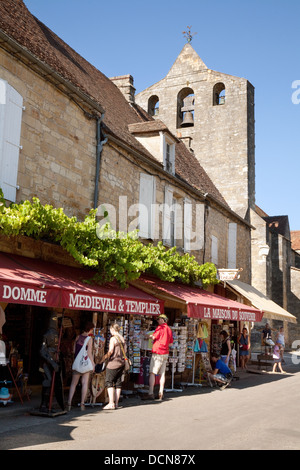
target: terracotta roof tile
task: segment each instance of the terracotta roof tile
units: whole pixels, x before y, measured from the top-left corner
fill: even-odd
[[[9,36],[58,73],[66,80],[70,82],[102,106],[105,111],[105,117],[104,121],[107,130],[131,146],[145,154],[150,158],[154,158],[147,151],[128,131],[127,127],[128,123],[140,122],[139,116],[131,107],[117,87],[102,73],[82,57],[39,20],[32,15],[21,0],[0,0],[0,28]]]
[[[214,197],[217,200],[229,208],[229,206],[225,200],[222,195],[215,186],[212,181],[207,174],[200,164],[196,157],[189,151],[184,143],[180,142],[181,143],[176,144],[176,151],[175,166],[176,174],[182,179],[188,182],[192,186],[196,189],[201,190],[204,194],[207,193]]]
[[[291,231],[291,235],[292,249],[295,250],[300,250],[300,231]]]
[[[263,218],[264,217],[268,217],[268,214],[262,210],[259,206],[255,205],[255,211],[259,216]]]
[[[147,133],[151,132],[168,131],[168,129],[166,125],[160,120],[155,120],[151,121],[144,121],[139,123],[129,124],[128,128],[131,133]]]

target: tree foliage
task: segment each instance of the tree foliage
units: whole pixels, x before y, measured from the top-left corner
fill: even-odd
[[[23,235],[42,240],[59,244],[78,262],[95,270],[95,280],[100,283],[109,282],[115,280],[123,287],[127,286],[128,281],[137,279],[142,273],[152,274],[163,280],[173,282],[177,280],[190,285],[197,281],[201,280],[204,287],[217,283],[215,264],[209,263],[199,265],[194,256],[187,254],[181,255],[175,248],[166,249],[160,241],[157,245],[151,244],[145,245],[139,241],[137,232],[126,233],[113,231],[108,223],[100,227],[96,217],[96,210],[91,210],[82,223],[75,217],[68,217],[61,208],[55,208],[50,205],[42,205],[38,198],[33,198],[31,202],[27,200],[19,204],[12,204],[7,208],[0,188],[0,231],[7,236]]]

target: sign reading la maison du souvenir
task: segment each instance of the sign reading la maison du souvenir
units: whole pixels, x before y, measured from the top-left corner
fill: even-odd
[[[217,306],[208,306],[196,304],[188,304],[188,313],[190,317],[194,318],[198,318],[210,320],[221,320],[242,321],[246,321],[257,322],[261,321],[263,314],[260,310],[253,308],[249,307],[243,308],[235,308],[232,304],[229,308]]]
[[[252,312],[239,310],[208,307],[204,307],[203,312],[203,318],[208,319],[221,320],[244,321],[251,321],[253,322],[260,321],[260,316],[261,312]]]

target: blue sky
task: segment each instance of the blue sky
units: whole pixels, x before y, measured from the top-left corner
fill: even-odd
[[[300,230],[299,198],[300,194],[300,135],[299,128],[300,106],[300,32],[300,0],[187,0],[153,0],[149,1],[133,0],[126,2],[122,0],[35,0],[24,0],[30,11],[80,54],[109,77],[130,74],[134,77],[134,85],[138,92],[164,78],[179,54],[186,41],[182,33],[189,25],[195,34],[191,44],[208,68],[235,76],[247,78],[255,88],[256,150],[256,202],[269,216],[288,215],[291,230]]]

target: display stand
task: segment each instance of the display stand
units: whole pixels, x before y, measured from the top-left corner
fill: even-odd
[[[89,402],[85,403],[85,405],[90,406],[99,406],[104,404],[102,403],[96,402],[97,398],[102,394],[105,389],[105,372],[100,372],[102,373],[93,373],[92,376],[90,386],[90,393]],[[80,402],[79,405],[77,406],[80,406]]]
[[[200,366],[201,370],[200,375],[200,379],[201,381],[201,376],[202,370],[206,371],[207,373],[212,372],[211,366],[208,353],[201,353],[203,352],[195,353],[194,351],[193,368],[193,377],[192,382],[186,383],[181,385],[189,386],[202,387],[202,383],[195,383],[195,360],[196,354],[200,354]],[[210,386],[211,387],[212,387],[212,383],[210,378],[208,374],[207,375],[207,380]]]
[[[173,356],[169,358],[169,363],[173,364],[172,365],[172,388],[170,389],[165,389],[165,392],[182,392],[182,389],[175,389],[174,386],[174,379],[176,364],[178,362],[178,358],[175,356],[174,355],[174,350],[173,352]]]
[[[198,340],[197,337],[194,343],[193,352],[193,369],[192,382],[190,383],[185,384],[188,386],[202,387],[202,384],[200,383],[195,383],[195,364],[196,354],[200,354],[199,353],[195,353],[194,350],[195,345]]]
[[[21,396],[20,392],[14,377],[12,371],[10,367],[8,359],[7,361],[6,359],[4,364],[4,362],[0,362],[0,367],[7,367],[8,369],[13,382],[16,389],[22,405],[23,405],[23,400]]]
[[[210,362],[208,353],[200,353],[201,361],[204,367],[204,369],[207,373],[207,379],[209,383],[210,387],[213,387],[211,380],[209,376],[209,373],[212,373],[212,370]]]

